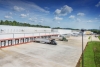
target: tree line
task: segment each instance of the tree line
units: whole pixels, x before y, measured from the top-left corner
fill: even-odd
[[[11,21],[5,20],[6,21],[1,20],[0,23],[0,25],[5,25],[18,26],[22,26],[35,27],[39,27],[46,28],[50,28],[50,26],[46,26],[38,25],[33,25],[28,23],[24,23],[18,22],[14,20],[15,21]],[[96,29],[89,29],[89,31],[92,31],[94,33],[100,34],[100,30]],[[52,29],[64,29],[77,30],[81,30],[79,29],[68,28],[64,28],[56,27]],[[85,28],[85,30],[86,30],[86,29]]]
[[[91,29],[89,30],[97,34],[100,34],[100,30],[98,29]]]
[[[86,31],[90,31],[97,34],[100,34],[100,30],[98,29],[83,29]],[[55,27],[52,29],[64,29],[75,30],[80,30],[82,29],[77,29],[69,28],[65,28]]]
[[[65,28],[55,27],[52,29],[64,29],[75,30],[81,30],[79,29],[68,28]]]
[[[18,26],[22,26],[35,27],[39,27],[46,28],[50,28],[50,26],[46,26],[38,25],[33,25],[28,23],[24,23],[18,22],[14,20],[15,21],[11,21],[5,20],[6,21],[1,20],[0,23],[0,25],[5,25]]]

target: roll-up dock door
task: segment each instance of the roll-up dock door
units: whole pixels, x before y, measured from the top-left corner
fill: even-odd
[[[1,42],[1,47],[7,46],[6,45],[6,40],[2,41]]]
[[[12,45],[12,40],[8,40],[8,46]]]
[[[31,42],[35,39],[33,37],[30,37],[30,42]]]
[[[20,43],[24,43],[24,38],[21,38],[20,41]]]
[[[29,38],[25,38],[25,41],[26,43],[29,42]]]
[[[19,44],[19,39],[15,39],[15,44]]]

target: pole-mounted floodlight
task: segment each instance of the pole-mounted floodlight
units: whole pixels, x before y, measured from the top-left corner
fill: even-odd
[[[84,50],[83,41],[83,37],[84,29],[81,29],[82,37],[82,67],[84,67],[84,55],[83,54]]]

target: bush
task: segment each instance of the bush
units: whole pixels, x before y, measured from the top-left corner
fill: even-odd
[[[100,36],[98,36],[99,41],[100,40]]]
[[[90,35],[88,39],[92,38],[91,37]]]
[[[69,41],[64,37],[63,36],[62,41]]]

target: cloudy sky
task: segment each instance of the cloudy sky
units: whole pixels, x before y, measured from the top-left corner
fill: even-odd
[[[0,0],[0,20],[15,20],[19,22],[34,24],[48,25],[49,26],[54,27],[71,28],[77,28],[82,29],[80,28],[90,29],[94,29],[92,28],[98,29],[100,25],[100,0]]]

